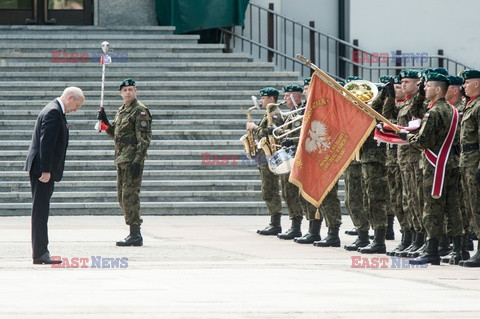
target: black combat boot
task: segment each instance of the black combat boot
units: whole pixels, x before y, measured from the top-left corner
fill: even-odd
[[[299,218],[296,218],[292,219],[291,227],[287,232],[283,233],[277,235],[278,238],[287,240],[291,240],[297,237],[302,237],[301,228],[302,217]]]
[[[400,252],[404,250],[411,245],[412,241],[412,232],[409,230],[404,230],[402,233],[402,238],[400,244],[392,251],[387,252],[386,254],[390,256],[395,256],[395,254]]]
[[[301,244],[311,244],[316,241],[321,239],[320,235],[320,231],[322,220],[319,219],[309,220],[309,229],[308,233],[301,237],[298,237],[294,239],[295,242]]]
[[[315,241],[313,244],[318,247],[340,247],[340,239],[338,235],[339,230],[339,226],[334,226],[336,227],[329,227],[328,230],[327,237],[323,240]]]
[[[358,232],[356,228],[352,228],[351,230],[347,230],[346,229],[345,234],[353,236],[357,236],[358,234]]]
[[[354,242],[350,245],[345,245],[344,248],[345,249],[348,251],[356,251],[360,248],[365,247],[370,244],[368,232],[368,230],[366,231],[360,231],[358,232],[358,236],[355,242]]]
[[[387,216],[388,218],[388,223],[386,231],[386,240],[393,240],[395,239],[394,226],[393,228],[394,222],[394,216]]]
[[[472,234],[465,235],[468,237],[468,241],[466,242],[466,246],[468,251],[474,251],[474,241],[476,237],[476,234],[474,233],[470,233]]]
[[[373,254],[377,253],[384,254],[386,253],[385,239],[386,233],[386,228],[379,228],[374,231],[374,238],[373,242],[369,245],[363,248],[359,248],[357,252],[368,254]]]
[[[451,257],[449,261],[450,266],[451,265],[458,265],[459,263],[462,259],[462,244],[463,240],[462,236],[455,236],[453,239],[453,249],[451,253]],[[440,256],[440,251],[439,254]]]
[[[400,257],[407,257],[408,254],[411,250],[416,239],[417,234],[418,233],[413,231],[412,233],[413,235],[411,243],[408,247],[401,251],[395,253],[395,256]]]
[[[415,238],[415,240],[410,250],[407,254],[406,256],[402,256],[402,257],[415,258],[419,256],[424,250],[425,249],[424,244],[425,246],[425,233],[423,232],[417,232]]]
[[[480,240],[479,243],[477,247],[477,251],[472,257],[467,260],[461,260],[459,263],[460,266],[467,267],[480,267]]]
[[[452,251],[450,245],[450,240],[445,234],[440,238],[439,245],[439,254],[441,257],[450,254]]]
[[[116,246],[142,246],[143,244],[143,239],[140,232],[140,225],[136,224],[134,225],[130,225],[130,233],[124,240],[116,242]]]
[[[469,249],[470,242],[471,240],[469,235],[468,234],[463,236],[461,254],[462,252],[462,260],[468,260],[470,257]],[[473,240],[472,242],[472,247],[473,245]]]
[[[439,241],[440,240],[431,238],[432,239],[427,240],[426,248],[424,252],[419,256],[413,260],[409,260],[409,264],[416,265],[422,265],[430,263],[430,264],[435,265],[440,265],[440,257],[438,253],[438,247]]]
[[[271,221],[269,225],[265,228],[262,230],[257,230],[257,234],[269,236],[280,234],[282,230],[280,220],[281,222],[281,214],[276,214],[272,216],[271,217]]]

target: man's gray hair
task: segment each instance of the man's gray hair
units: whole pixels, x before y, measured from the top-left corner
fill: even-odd
[[[74,97],[74,99],[78,99],[85,98],[83,92],[80,88],[72,86],[70,87],[68,87],[63,91],[62,98],[66,98],[67,95],[73,95]]]

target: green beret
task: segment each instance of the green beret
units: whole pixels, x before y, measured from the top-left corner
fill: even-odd
[[[379,79],[380,83],[387,84],[389,83],[391,78],[393,78],[392,76],[388,75],[383,75],[385,76],[381,76]]]
[[[465,70],[459,75],[465,80],[475,78],[480,78],[480,71],[478,70]]]
[[[463,83],[463,79],[461,77],[457,76],[449,75],[451,76],[447,76],[447,78],[449,82],[450,85],[462,85]]]
[[[338,80],[337,83],[343,87],[345,84],[345,82],[341,80]]]
[[[426,82],[433,81],[439,81],[449,83],[449,82],[446,76],[442,74],[434,72],[430,72],[426,74],[425,77]]]
[[[283,87],[283,91],[286,93],[287,92],[303,92],[303,88],[297,85],[291,84],[292,85],[287,85]]]
[[[401,84],[401,77],[398,75],[397,75],[393,77],[394,81],[394,84]]]
[[[263,96],[279,96],[279,91],[272,87],[267,87],[260,90],[260,95]]]
[[[306,78],[303,80],[303,85],[306,86],[304,85],[309,85],[311,80],[311,78]]]
[[[358,76],[348,76],[345,81],[347,82],[345,83],[348,83],[352,81],[359,80],[365,80],[362,77]]]
[[[136,82],[132,79],[130,78],[126,78],[128,79],[124,79],[121,84],[120,83],[119,89],[120,91],[123,87],[128,86],[136,86]]]
[[[405,69],[400,72],[400,77],[401,79],[406,78],[410,78],[417,79],[421,77],[420,72],[416,70],[410,69]]]
[[[427,69],[427,73],[428,73],[432,72],[441,74],[447,76],[449,75],[448,71],[444,68],[440,67],[436,67],[438,68],[433,68]]]

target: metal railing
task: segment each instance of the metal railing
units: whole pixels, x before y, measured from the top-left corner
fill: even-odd
[[[379,53],[371,53],[361,49],[358,45],[358,40],[354,40],[353,44],[319,31],[315,29],[315,25],[312,20],[308,26],[293,20],[274,11],[274,6],[271,2],[268,9],[249,2],[246,13],[245,27],[222,28],[226,51],[240,51],[249,53],[256,60],[273,62],[277,70],[294,71],[299,71],[301,77],[306,77],[311,75],[312,70],[299,61],[295,57],[298,53],[304,55],[320,68],[336,79],[342,79],[350,75],[358,75],[376,83],[381,75],[396,75],[401,69],[408,68],[420,69],[435,67],[444,67],[452,74],[456,74],[461,71],[468,68],[466,65],[444,56],[443,50],[439,50],[437,55],[405,53],[397,50],[391,54]]]

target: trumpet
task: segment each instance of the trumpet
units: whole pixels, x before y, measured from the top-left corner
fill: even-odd
[[[306,108],[307,107],[303,107],[298,109],[297,109],[287,112],[281,112],[281,115],[285,117],[289,115],[298,113],[305,110]]]
[[[304,115],[300,115],[289,121],[279,126],[273,130],[272,135],[273,135],[275,139],[281,139],[301,129],[302,127],[303,126],[299,126],[284,133],[280,135],[277,135],[276,131],[281,130],[286,127],[295,122],[303,119]],[[300,111],[302,109],[300,109],[296,111]]]

